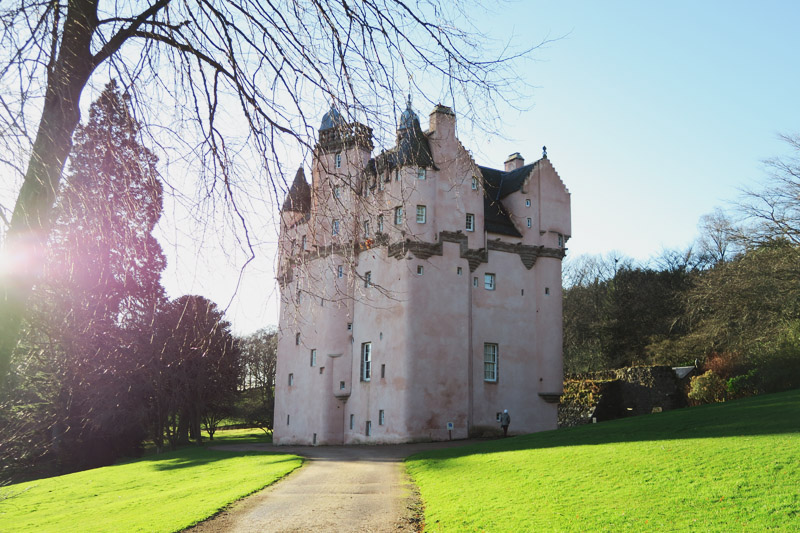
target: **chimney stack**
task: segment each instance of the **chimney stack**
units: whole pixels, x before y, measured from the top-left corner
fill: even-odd
[[[519,152],[515,152],[509,156],[505,162],[505,171],[508,172],[520,168],[524,165],[524,159]]]

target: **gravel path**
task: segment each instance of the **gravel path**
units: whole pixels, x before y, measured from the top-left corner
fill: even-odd
[[[299,455],[307,458],[304,465],[273,485],[232,505],[214,517],[185,531],[193,533],[224,532],[372,532],[419,531],[421,508],[416,488],[405,473],[403,463],[405,457],[421,451],[464,445],[475,441],[461,441],[374,446],[277,447],[267,444],[225,446],[224,449],[250,450],[266,450]]]

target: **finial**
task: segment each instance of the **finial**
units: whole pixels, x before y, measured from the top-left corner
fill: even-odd
[[[546,146],[544,146],[542,147],[543,153],[543,158],[547,158],[547,151]]]

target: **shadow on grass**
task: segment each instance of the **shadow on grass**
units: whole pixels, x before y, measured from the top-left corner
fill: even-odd
[[[243,452],[211,450],[198,448],[193,450],[180,450],[146,459],[148,461],[155,462],[154,469],[164,471],[201,466],[222,460],[248,456],[284,456],[270,462],[275,464],[284,462],[295,461],[294,457],[284,454],[269,452]]]
[[[440,459],[509,451],[644,441],[735,437],[800,433],[800,389],[723,403],[694,407],[583,426],[520,436],[456,448],[414,454],[413,459],[435,458]]]

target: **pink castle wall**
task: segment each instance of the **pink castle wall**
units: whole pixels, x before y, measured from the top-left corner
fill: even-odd
[[[304,223],[296,213],[283,213],[280,276],[292,272],[291,280],[283,282],[277,368],[274,441],[278,444],[388,443],[451,438],[446,423],[453,423],[452,438],[464,438],[485,428],[497,428],[496,413],[508,408],[512,418],[510,433],[525,433],[556,428],[556,406],[539,395],[558,395],[562,390],[561,248],[570,233],[570,196],[548,158],[539,159],[520,190],[502,200],[522,238],[484,232],[483,190],[472,190],[472,177],[482,174],[455,135],[455,117],[439,108],[431,116],[428,135],[437,170],[428,169],[425,180],[417,180],[417,168],[404,167],[383,186],[364,197],[360,174],[370,155],[365,149],[345,150],[341,169],[334,168],[334,154],[318,154],[313,165],[312,212]],[[337,242],[364,241],[362,221],[369,219],[373,239],[379,211],[384,215],[384,229],[390,244],[407,240],[435,245],[443,232],[462,232],[472,250],[491,247],[490,241],[547,247],[549,251],[528,270],[517,253],[492,249],[472,273],[456,242],[441,242],[441,254],[421,259],[409,251],[400,259],[389,257],[385,244],[361,250],[347,257],[335,254],[304,260],[291,268],[287,263],[304,234],[310,250]],[[499,369],[497,383],[483,380],[484,344],[488,342],[499,344]],[[360,350],[365,341],[372,344],[372,378],[367,382],[360,380]],[[415,206],[426,205],[427,219],[423,225],[415,221]],[[402,205],[405,211],[403,225],[393,225],[394,207]],[[484,273],[496,274],[496,290],[484,289]],[[475,214],[475,231],[465,232],[465,213]],[[340,220],[340,235],[331,237],[331,221]],[[365,288],[362,276],[371,271],[373,285]],[[317,349],[317,365],[310,365],[310,349]],[[340,185],[340,198],[333,198],[332,186]],[[385,424],[379,425],[379,410],[385,412]],[[338,265],[343,266],[343,278],[336,277]],[[366,421],[371,421],[371,436],[366,435]]]

